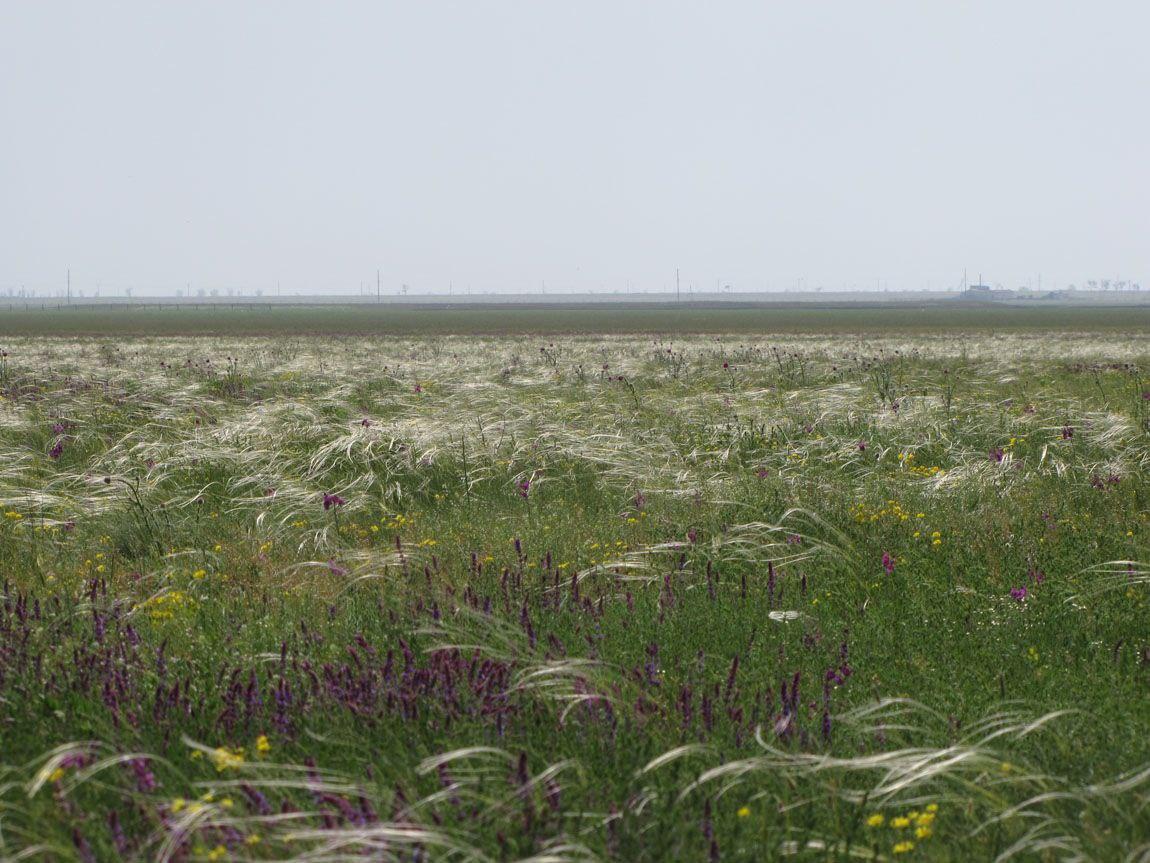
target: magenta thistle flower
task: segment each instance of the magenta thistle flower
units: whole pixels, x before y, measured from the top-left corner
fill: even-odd
[[[1028,598],[1028,589],[1024,586],[1020,586],[1018,587],[1013,587],[1010,591],[1011,598],[1019,602],[1022,602]]]
[[[517,487],[518,494],[524,499],[528,499],[531,486],[531,482],[529,479],[525,479],[518,482]]]
[[[884,551],[882,558],[882,566],[887,575],[893,574],[894,570],[895,570],[896,558],[889,553]]]
[[[323,498],[323,507],[325,511],[333,508],[342,506],[346,504],[346,500],[337,494],[324,493]]]
[[[49,457],[54,460],[58,459],[62,454],[64,448],[63,439],[58,439],[49,452]]]

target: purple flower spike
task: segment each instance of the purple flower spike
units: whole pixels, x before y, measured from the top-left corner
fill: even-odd
[[[335,507],[339,507],[346,504],[346,500],[337,494],[331,494],[325,493],[323,496],[323,507],[325,511]]]

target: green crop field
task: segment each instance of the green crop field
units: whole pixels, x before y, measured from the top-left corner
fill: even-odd
[[[800,860],[1150,860],[1150,487],[1150,338],[1145,311],[1050,309],[401,310],[0,310],[0,568],[0,858],[55,860],[545,861]]]
[[[0,305],[0,336],[229,335],[414,335],[625,334],[768,333],[785,334],[871,333],[1000,332],[1098,331],[1135,333],[1150,331],[1150,304],[1123,307],[1048,305],[1014,306],[935,301],[918,304],[843,304],[828,307],[811,304],[686,304],[678,308],[664,304],[544,305],[515,304],[432,307],[409,305],[310,305],[278,306],[265,304],[205,306],[110,305],[44,308]]]

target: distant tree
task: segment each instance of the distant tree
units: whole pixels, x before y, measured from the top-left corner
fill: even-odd
[[[203,299],[206,295],[206,290],[203,288],[198,288],[196,291],[196,296]]]
[[[263,293],[263,289],[258,287],[255,291],[255,296],[258,297],[262,297]]]
[[[219,296],[219,290],[215,288],[214,288],[209,291],[210,296],[214,298]]]

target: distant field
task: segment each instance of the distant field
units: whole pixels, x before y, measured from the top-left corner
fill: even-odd
[[[472,335],[601,333],[606,334],[649,333],[920,333],[936,331],[1016,332],[1050,330],[1071,331],[1143,332],[1150,330],[1150,307],[1102,308],[968,306],[940,303],[913,307],[836,306],[712,307],[584,307],[543,306],[427,308],[386,306],[208,307],[94,307],[70,309],[0,309],[0,336],[35,335],[86,336],[146,335],[277,335],[282,334],[413,335],[459,334]]]

